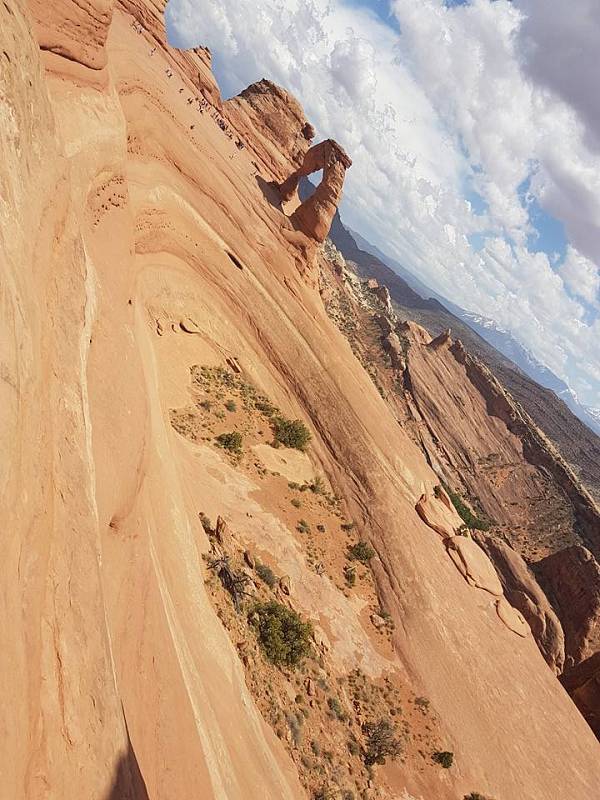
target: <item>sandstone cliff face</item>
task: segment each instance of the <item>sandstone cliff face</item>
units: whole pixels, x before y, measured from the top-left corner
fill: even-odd
[[[438,476],[465,498],[497,535],[476,534],[476,538],[490,556],[501,577],[507,599],[526,617],[540,650],[555,673],[561,673],[565,660],[565,641],[560,621],[523,557],[533,564],[546,554],[557,553],[552,563],[569,564],[569,552],[564,545],[581,541],[581,519],[577,513],[580,503],[592,508],[592,524],[586,528],[592,535],[599,524],[597,511],[572,474],[563,470],[564,462],[489,371],[465,352],[460,342],[453,343],[448,330],[433,339],[425,329],[412,321],[399,322],[390,304],[389,293],[372,278],[361,285],[344,266],[339,277],[366,311],[354,310],[353,346],[405,429],[419,443]],[[595,608],[596,576],[587,574],[588,593],[573,608],[572,624],[580,632],[595,628]],[[433,529],[445,536],[453,536],[462,520],[447,525],[440,516],[442,507],[426,496],[417,505],[417,510]],[[554,594],[544,581],[551,598],[567,620],[572,603],[572,590],[566,591],[561,604],[562,581]],[[563,480],[570,483],[568,495],[563,490]],[[543,465],[547,463],[555,464],[552,471]],[[570,501],[570,496],[576,497],[575,507]],[[398,341],[392,348],[390,337]]]
[[[573,546],[537,562],[535,566],[536,574],[554,603],[560,617],[564,631],[568,667],[578,664],[600,650],[600,566],[592,554],[583,546]]]
[[[380,773],[382,797],[456,798],[475,790],[499,798],[531,800],[592,796],[600,782],[598,742],[544,663],[533,641],[508,628],[492,594],[468,584],[446,553],[442,539],[418,517],[414,505],[439,482],[418,448],[400,427],[301,273],[299,251],[282,236],[283,215],[263,199],[248,152],[240,151],[219,125],[218,97],[211,91],[204,53],[178,54],[165,45],[161,2],[116,2],[109,22],[105,4],[90,4],[91,15],[109,29],[90,36],[90,25],[63,26],[52,20],[80,20],[80,4],[56,0],[48,17],[43,7],[8,0],[0,35],[11,66],[0,75],[5,113],[0,145],[6,176],[1,207],[2,281],[6,289],[2,319],[1,512],[3,524],[0,609],[8,631],[0,662],[2,796],[9,798],[152,798],[303,798],[299,760],[260,715],[237,644],[222,626],[209,596],[204,559],[210,543],[198,512],[224,516],[241,538],[288,576],[289,601],[319,625],[318,648],[336,686],[358,667],[377,681],[401,677],[435,708],[440,748],[453,750],[457,767],[447,771],[413,761]],[[306,419],[313,432],[309,461],[343,497],[345,514],[376,550],[372,568],[380,604],[397,624],[387,641],[374,627],[359,595],[347,599],[333,577],[311,569],[294,523],[265,492],[261,473],[244,472],[211,442],[183,437],[171,424],[171,411],[189,406],[191,369],[201,363],[232,371],[273,398],[290,417]],[[39,56],[32,13],[41,42],[53,44]]]
[[[49,4],[43,0],[32,0],[29,4],[36,27],[37,37],[41,49],[50,51],[95,70],[99,70],[107,65],[105,45],[116,0],[98,0],[98,2],[66,3],[61,2]]]
[[[541,651],[550,667],[558,674],[562,672],[565,660],[565,643],[563,630],[560,621],[546,596],[522,557],[505,542],[498,538],[488,534],[477,532],[475,537],[491,559],[498,571],[508,601],[523,614],[529,625]]]
[[[290,163],[300,165],[310,146],[310,141],[314,136],[314,130],[307,121],[301,105],[290,93],[268,80],[264,79],[249,86],[238,95],[226,101],[224,109],[227,116],[242,138],[252,150],[264,170],[265,168],[273,179],[280,181],[287,177]]]

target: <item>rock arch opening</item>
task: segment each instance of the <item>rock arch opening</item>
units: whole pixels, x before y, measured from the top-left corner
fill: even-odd
[[[322,180],[316,188],[296,209],[290,217],[295,227],[311,238],[319,242],[323,242],[329,231],[333,217],[341,199],[343,184],[346,170],[351,166],[352,162],[341,146],[333,140],[327,139],[311,147],[305,154],[302,165],[290,175],[279,187],[280,196],[284,202],[292,198],[298,188],[299,180],[321,170],[323,174]]]

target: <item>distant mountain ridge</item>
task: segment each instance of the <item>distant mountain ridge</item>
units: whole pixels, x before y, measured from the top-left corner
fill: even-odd
[[[485,340],[522,370],[525,374],[545,388],[552,390],[570,409],[575,415],[597,435],[600,436],[600,410],[588,407],[579,402],[577,397],[567,384],[542,363],[508,331],[504,329],[492,319],[465,310],[456,304],[434,291],[392,257],[384,253],[351,228],[344,226],[354,239],[357,246],[365,252],[377,258],[392,269],[418,294],[424,299],[433,298],[443,305],[447,310],[464,322]]]
[[[434,336],[451,327],[454,337],[461,339],[468,350],[482,360],[558,448],[596,499],[600,501],[600,410],[584,408],[566,385],[508,333],[491,320],[469,313],[432,291],[393,258],[388,257],[358,234],[350,232],[337,212],[330,231],[330,238],[346,259],[354,262],[363,278],[374,278],[388,287],[392,300],[400,312],[422,325]],[[302,199],[311,193],[307,182],[299,188]],[[431,295],[424,298],[420,292]]]

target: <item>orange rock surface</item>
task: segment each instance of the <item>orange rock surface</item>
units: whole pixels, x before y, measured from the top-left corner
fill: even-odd
[[[394,418],[303,275],[302,253],[282,234],[285,218],[260,190],[251,153],[265,152],[274,127],[266,123],[258,139],[238,149],[234,115],[221,110],[205,51],[178,53],[165,43],[162,0],[5,2],[2,12],[0,55],[11,66],[0,74],[4,109],[0,146],[3,167],[0,242],[3,292],[0,425],[1,613],[5,633],[0,666],[3,735],[0,739],[0,796],[12,799],[75,798],[151,800],[305,798],[297,765],[261,715],[247,685],[242,660],[208,598],[202,554],[210,549],[198,511],[224,515],[238,535],[276,555],[295,604],[316,622],[340,675],[357,666],[376,676],[395,669],[436,708],[445,746],[454,752],[456,766],[441,775],[408,762],[388,775],[389,797],[450,800],[475,790],[500,800],[541,800],[595,796],[600,782],[600,745],[529,637],[523,638],[501,623],[489,593],[470,587],[447,556],[442,540],[414,511],[420,496],[431,493],[438,479]],[[379,596],[395,623],[391,653],[383,655],[372,630],[331,581],[317,582],[284,522],[275,522],[256,483],[237,472],[218,449],[185,440],[170,424],[169,411],[188,404],[190,367],[203,363],[235,367],[294,418],[307,419],[313,431],[310,458],[344,500],[348,515],[377,552],[373,568]],[[282,180],[275,168],[264,180]]]

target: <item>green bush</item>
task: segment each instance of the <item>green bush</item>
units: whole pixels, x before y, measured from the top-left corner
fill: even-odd
[[[225,407],[227,411],[232,412],[236,412],[237,408],[235,401],[230,399],[225,403]]]
[[[257,629],[259,642],[267,658],[276,665],[295,667],[310,653],[310,641],[313,634],[313,628],[310,622],[306,622],[293,610],[275,601],[255,604],[250,613],[250,619]]]
[[[355,560],[366,564],[376,555],[374,550],[366,541],[360,541],[347,548],[347,557],[351,560]]]
[[[310,432],[304,423],[300,420],[290,420],[280,416],[275,416],[272,420],[275,442],[284,446],[304,451],[311,438]]]
[[[447,769],[452,766],[454,757],[452,752],[446,751],[438,751],[432,754],[432,760],[439,764],[444,768]]]
[[[277,577],[269,566],[265,564],[259,563],[255,567],[256,572],[260,578],[269,588],[273,589],[278,581]]]
[[[485,531],[489,530],[491,523],[487,520],[476,516],[468,506],[464,502],[461,497],[446,486],[443,486],[447,493],[458,514],[469,529]],[[437,487],[434,487],[434,494]]]
[[[237,431],[227,433],[223,433],[216,437],[216,441],[219,446],[231,452],[237,453],[241,453],[242,445],[242,437],[241,433]]]
[[[372,766],[376,764],[384,765],[386,758],[396,758],[401,752],[401,743],[396,737],[396,729],[388,719],[382,719],[377,722],[365,723],[362,727],[362,731],[366,738],[366,746],[364,754],[364,761],[367,766]]]

